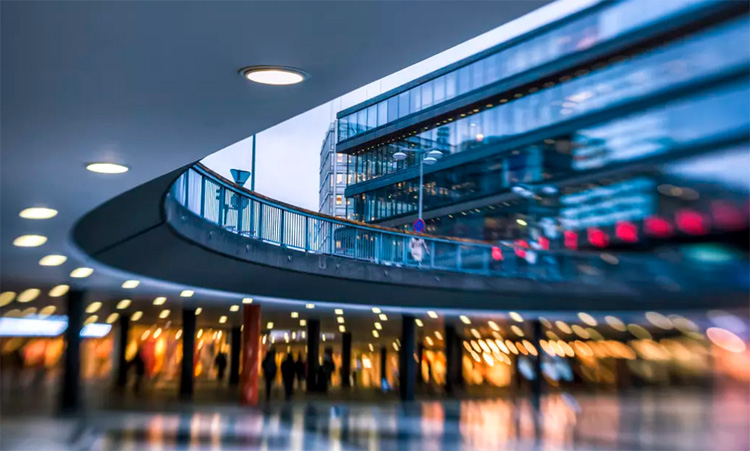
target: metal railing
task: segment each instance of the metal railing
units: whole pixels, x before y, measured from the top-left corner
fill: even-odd
[[[657,258],[604,254],[584,252],[532,250],[503,245],[414,234],[337,218],[298,208],[263,196],[240,187],[198,164],[181,175],[167,193],[178,203],[196,215],[226,230],[248,238],[306,253],[324,254],[395,267],[407,267],[501,277],[540,280],[548,282],[564,281],[596,284],[608,279],[635,285],[667,286],[679,284],[684,289],[694,286],[704,288],[726,277],[728,269],[723,264],[710,269],[704,265],[698,268]]]

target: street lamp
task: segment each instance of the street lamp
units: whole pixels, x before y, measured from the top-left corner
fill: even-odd
[[[443,156],[443,152],[435,148],[429,149],[419,149],[398,147],[399,150],[393,154],[393,158],[398,161],[404,161],[407,157],[407,152],[417,153],[420,161],[419,187],[418,210],[418,218],[422,220],[423,204],[423,186],[424,164],[431,165],[435,163]]]

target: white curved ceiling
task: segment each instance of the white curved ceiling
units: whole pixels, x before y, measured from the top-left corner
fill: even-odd
[[[522,0],[495,2],[120,2],[1,2],[2,54],[0,164],[0,238],[3,287],[45,287],[69,281],[68,273],[82,261],[73,257],[60,267],[39,267],[40,257],[54,252],[74,256],[69,236],[73,225],[84,214],[114,196],[349,91],[495,27],[547,2]],[[236,73],[240,67],[255,64],[277,64],[299,67],[313,74],[308,81],[298,86],[274,87],[250,84]],[[124,175],[105,176],[85,171],[86,162],[111,161],[128,165],[132,169]],[[58,217],[45,221],[19,219],[18,211],[30,206],[47,206],[60,210]],[[36,232],[50,237],[46,245],[29,250],[12,246],[14,237]],[[88,263],[98,270],[86,283],[104,289],[118,289],[124,275],[102,276],[94,261]]]

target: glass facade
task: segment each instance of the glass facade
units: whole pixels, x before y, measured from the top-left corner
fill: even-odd
[[[549,82],[523,93],[516,93],[500,100],[498,105],[488,104],[482,111],[478,110],[445,120],[443,124],[407,138],[353,154],[349,157],[353,172],[353,183],[359,183],[397,172],[419,164],[414,153],[409,153],[406,160],[396,161],[392,155],[401,148],[438,149],[448,155],[497,144],[508,138],[517,136],[627,103],[634,102],[689,84],[700,83],[712,77],[725,76],[729,73],[746,69],[750,60],[745,44],[750,41],[750,24],[747,17],[697,35],[687,37],[628,59],[617,57],[607,67],[596,63],[590,71],[577,71],[578,77],[562,76],[557,83]]]
[[[344,200],[344,190],[348,183],[348,178],[347,173],[350,172],[347,166],[347,157],[343,154],[337,154],[335,151],[335,141],[336,127],[334,122],[327,132],[321,150],[320,180],[319,195],[319,212],[328,215],[340,217],[346,217],[346,206],[348,201]]]
[[[750,133],[750,90],[746,80],[684,98],[594,126],[579,129],[561,136],[554,136],[522,148],[505,150],[490,157],[441,171],[426,174],[424,180],[424,209],[428,210],[509,191],[513,185],[562,180],[615,164],[630,163],[646,158],[685,151],[694,147],[722,141],[732,137],[742,137]],[[418,195],[418,179],[412,179],[353,196],[353,219],[368,221],[377,221],[416,212]]]
[[[492,54],[384,100],[339,118],[338,138],[340,142],[472,91],[522,73],[526,71],[637,30],[677,13],[699,5],[708,4],[712,0],[663,0],[648,2],[630,0],[611,3],[595,13],[589,14],[559,26],[537,36],[503,48]]]

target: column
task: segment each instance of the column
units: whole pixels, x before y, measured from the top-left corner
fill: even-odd
[[[402,329],[399,367],[399,374],[400,396],[402,401],[413,401],[415,397],[416,375],[416,363],[414,359],[415,347],[415,336],[416,328],[414,315],[402,315]]]
[[[462,376],[462,350],[459,336],[454,325],[450,324],[446,324],[444,338],[445,342],[446,362],[446,393],[453,394],[463,385]]]
[[[532,400],[532,405],[537,412],[540,412],[543,379],[542,370],[542,360],[543,352],[540,345],[540,341],[542,336],[542,327],[541,323],[538,319],[532,321],[531,325],[532,331],[531,336],[533,345],[537,348],[537,357],[529,356],[532,360],[534,372],[534,377],[531,382]]]
[[[387,379],[387,368],[386,370],[387,362],[387,346],[383,345],[380,350],[380,384],[381,390],[384,386],[384,383]]]
[[[342,388],[349,388],[351,385],[350,381],[351,369],[351,354],[352,336],[351,332],[342,333],[342,355],[341,360],[342,360],[340,373],[341,375],[341,381]]]
[[[192,398],[194,386],[194,368],[195,346],[196,322],[195,308],[183,308],[182,313],[182,354],[180,388],[179,393],[181,398],[186,399]]]
[[[254,405],[258,402],[260,359],[261,319],[261,309],[259,305],[252,304],[244,305],[243,316],[243,324],[241,350],[242,370],[240,378],[240,402],[244,405]]]
[[[307,373],[306,377],[307,381],[307,392],[314,392],[318,390],[317,375],[319,364],[320,319],[307,319]]]
[[[121,389],[125,387],[127,382],[128,367],[128,363],[126,359],[126,352],[128,341],[130,322],[130,318],[127,314],[122,314],[118,322],[118,335],[117,358],[117,373],[116,386]]]
[[[64,333],[66,347],[63,358],[63,379],[61,403],[61,410],[66,413],[74,412],[80,409],[80,359],[81,355],[80,348],[81,342],[80,333],[83,326],[84,312],[84,304],[85,292],[74,289],[69,292],[66,299],[66,307],[68,319],[68,325]]]
[[[239,327],[234,327],[231,329],[230,358],[230,363],[229,384],[234,386],[239,384],[241,347],[242,337],[242,329]]]

